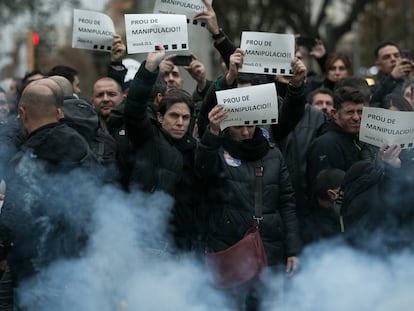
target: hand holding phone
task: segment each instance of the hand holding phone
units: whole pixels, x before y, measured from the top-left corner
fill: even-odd
[[[316,44],[316,40],[315,38],[307,37],[303,37],[301,36],[296,39],[296,44],[299,46],[303,46],[309,49],[310,51]]]
[[[192,61],[193,60],[191,55],[178,55],[173,58],[172,59],[173,63],[177,66],[189,66]]]
[[[401,58],[406,59],[411,59],[411,52],[408,50],[401,50],[400,53]]]

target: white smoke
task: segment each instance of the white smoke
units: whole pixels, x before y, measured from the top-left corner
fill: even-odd
[[[324,311],[333,310],[337,311],[362,310],[412,310],[414,299],[413,293],[414,289],[414,275],[413,254],[405,251],[380,257],[376,255],[366,253],[360,250],[355,250],[335,239],[331,241],[317,244],[306,249],[301,258],[301,270],[294,278],[287,280],[288,288],[283,309],[278,305],[273,305],[269,310],[307,311],[312,310]],[[266,299],[271,301],[271,296]]]
[[[163,193],[145,194],[138,192],[127,194],[113,187],[97,185],[83,176],[73,174],[65,178],[73,177],[78,188],[67,189],[66,184],[53,179],[49,188],[63,195],[54,197],[52,216],[63,214],[76,230],[84,230],[90,236],[80,257],[55,261],[35,277],[22,284],[19,291],[20,303],[30,310],[50,311],[89,310],[109,311],[120,310],[144,310],[148,311],[181,310],[199,311],[216,310],[233,310],[226,302],[224,295],[209,284],[203,263],[190,256],[176,256],[162,251],[168,248],[167,227],[173,200]],[[401,251],[382,256],[351,248],[339,239],[308,246],[301,255],[301,268],[293,278],[285,280],[284,302],[277,300],[273,294],[266,297],[266,311],[277,310],[297,311],[354,310],[411,310],[414,303],[414,255],[408,251]],[[277,288],[280,277],[266,278],[269,287]]]
[[[173,202],[171,198],[161,193],[150,195],[139,193],[128,195],[120,191],[108,187],[98,190],[99,195],[94,204],[91,222],[85,225],[92,226],[88,245],[81,258],[57,261],[52,264],[39,275],[24,283],[19,291],[20,303],[30,310],[98,310],[102,311],[125,310],[208,310],[212,308],[218,310],[229,310],[220,294],[209,285],[204,271],[200,264],[191,257],[177,257],[156,249],[165,245],[153,243],[165,240],[169,212]]]

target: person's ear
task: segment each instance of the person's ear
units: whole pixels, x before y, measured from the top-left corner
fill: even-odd
[[[56,115],[58,120],[60,120],[64,118],[64,113],[62,109],[61,108],[57,108],[57,110]]]
[[[156,99],[157,105],[158,106],[161,101],[163,97],[162,93],[158,92],[156,95]]]
[[[18,112],[18,116],[21,121],[22,121],[26,120],[27,116],[27,114],[25,108],[23,106],[19,106]]]
[[[157,112],[157,119],[160,124],[164,123],[163,122],[163,117],[160,112]]]
[[[334,108],[333,107],[330,113],[331,117],[334,119],[338,118],[337,117],[338,110],[337,110]]]
[[[327,192],[328,195],[331,200],[334,201],[337,199],[338,195],[338,190],[336,189],[328,189]]]

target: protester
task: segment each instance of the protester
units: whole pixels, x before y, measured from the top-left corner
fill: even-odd
[[[285,98],[278,98],[279,108],[279,123],[271,126],[271,138],[274,142],[278,143],[289,134],[303,115],[305,100],[305,90],[304,81],[306,77],[306,68],[303,62],[296,57],[291,63],[293,73],[290,82],[287,86],[287,90]],[[217,102],[215,92],[221,90],[228,89],[237,86],[243,82],[243,86],[246,86],[269,82],[269,78],[264,75],[240,75],[238,71],[243,62],[243,51],[238,47],[230,57],[229,70],[225,75],[217,79],[206,95],[197,120],[199,136],[202,137],[208,125],[208,114]]]
[[[314,107],[316,109],[323,112],[326,117],[327,118],[331,118],[333,115],[333,97],[334,99],[333,91],[327,88],[319,88],[315,90],[310,94],[310,102],[309,100],[310,105]]]
[[[413,187],[414,157],[400,157],[402,150],[399,145],[390,145],[384,144],[378,151],[378,157],[381,164],[368,160],[355,163],[346,174],[341,190],[341,195],[343,199],[341,210],[348,239],[352,245],[377,254],[384,255],[390,252],[406,249],[412,250],[414,246],[411,237],[413,233],[414,213],[412,207],[413,193],[405,190]]]
[[[388,109],[394,111],[413,111],[411,106],[403,96],[399,94],[395,93],[391,93],[386,96],[383,102],[383,108]],[[382,166],[382,161],[378,158],[379,152],[379,147],[367,144],[363,144],[361,151],[361,157],[362,159],[371,161],[377,165]],[[413,152],[409,149],[401,151],[400,158],[407,159],[414,156]]]
[[[96,111],[99,115],[100,125],[104,132],[109,133],[107,126],[107,121],[112,110],[122,102],[125,97],[123,93],[122,88],[114,79],[107,77],[103,77],[96,81],[93,87],[93,92],[91,102]]]
[[[360,160],[360,155],[361,147],[358,139],[358,135],[361,123],[362,110],[366,99],[362,93],[358,89],[347,87],[342,87],[335,90],[334,95],[334,105],[335,111],[333,115],[333,120],[325,127],[325,132],[314,140],[310,146],[307,158],[307,165],[308,185],[312,185],[318,172],[326,168],[337,168],[345,171],[354,163]]]
[[[7,96],[12,100],[16,102],[17,102],[17,97],[19,90],[20,87],[21,89],[21,80],[22,79],[14,77],[16,78],[11,78],[11,82],[8,89],[6,91]]]
[[[379,195],[380,190],[379,185],[383,171],[379,165],[369,160],[361,160],[354,163],[346,172],[339,192],[339,196],[336,203],[339,208],[342,219],[342,231],[346,233],[346,237],[350,240],[353,245],[361,244],[365,243],[366,236],[363,234],[365,229],[372,228],[377,225],[372,219],[367,222],[368,213],[380,213],[383,204],[380,200]],[[383,216],[378,214],[379,218]]]
[[[130,81],[124,81],[127,73],[127,68],[123,65],[122,61],[125,55],[126,51],[126,47],[123,41],[121,36],[118,34],[114,34],[113,38],[110,57],[110,63],[108,67],[108,72],[107,76],[114,79],[121,87],[125,95],[126,95],[129,87]]]
[[[21,95],[25,87],[31,82],[45,77],[45,74],[41,71],[39,69],[35,69],[27,73],[26,71],[26,73],[22,79],[20,86],[20,87],[17,91],[17,102],[19,102]]]
[[[8,166],[8,162],[10,159],[17,151],[18,146],[22,143],[23,139],[23,134],[17,118],[15,114],[11,113],[12,109],[5,91],[2,89],[0,89],[0,146],[1,144],[0,153],[0,180],[4,178]]]
[[[370,106],[377,107],[383,107],[383,100],[387,94],[394,92],[401,93],[402,91],[402,86],[405,80],[409,78],[414,71],[414,64],[412,60],[406,59],[401,57],[400,50],[396,44],[392,42],[387,41],[381,43],[375,48],[374,53],[376,59],[375,63],[379,71],[379,77],[381,77],[375,84],[372,89],[372,97]]]
[[[403,95],[395,93],[392,93],[387,95],[384,99],[384,106],[383,108],[394,111],[413,111],[413,109],[410,104]]]
[[[130,87],[125,108],[126,126],[127,134],[134,147],[133,154],[134,162],[130,170],[129,192],[139,190],[151,193],[155,191],[162,191],[176,199],[172,212],[170,231],[168,235],[154,247],[171,253],[175,248],[187,251],[191,249],[193,240],[197,238],[197,224],[194,214],[197,196],[195,177],[193,166],[194,151],[197,141],[188,133],[193,107],[193,103],[189,94],[183,90],[174,88],[168,90],[159,103],[156,121],[147,113],[148,101],[153,85],[157,78],[161,64],[165,56],[165,50],[161,47],[158,52],[149,53],[145,62],[143,62]],[[173,236],[175,243],[170,243]]]
[[[11,110],[11,108],[5,91],[1,88],[0,89],[0,124],[6,122],[7,122],[7,118],[9,117]]]
[[[254,184],[257,161],[261,161],[261,169],[263,173],[263,201],[262,205],[263,219],[259,225],[261,235],[268,258],[269,265],[278,273],[283,266],[287,274],[293,275],[298,267],[298,258],[300,243],[295,207],[294,193],[290,181],[287,169],[280,151],[263,136],[261,130],[255,126],[232,126],[221,132],[220,124],[227,116],[223,105],[215,105],[208,115],[210,122],[208,130],[204,133],[197,151],[195,164],[197,173],[208,182],[203,188],[204,206],[208,207],[207,212],[206,242],[208,251],[219,251],[230,247],[241,239],[252,224],[255,204],[255,191]],[[256,284],[231,290],[229,294],[234,298],[234,310],[256,310],[260,304],[260,296],[265,293]],[[279,293],[274,293],[275,297],[282,294],[279,287]]]
[[[75,69],[69,66],[63,65],[57,65],[50,70],[47,75],[50,76],[56,75],[61,76],[67,79],[72,84],[73,90],[73,96],[79,98],[81,91],[80,87],[79,72]]]
[[[215,97],[212,101],[207,95],[199,116],[199,128],[203,134],[196,156],[196,170],[207,184],[203,186],[203,204],[207,219],[205,231],[207,248],[212,251],[219,251],[229,247],[241,239],[251,223],[254,212],[254,182],[255,162],[262,159],[263,170],[269,174],[263,187],[263,193],[270,193],[273,184],[279,185],[275,196],[264,196],[263,210],[264,220],[261,224],[261,233],[269,259],[269,264],[275,267],[275,271],[285,264],[287,273],[293,274],[297,267],[297,256],[299,249],[299,241],[293,189],[292,189],[285,163],[279,149],[262,134],[263,130],[255,126],[232,126],[221,133],[219,124],[227,117],[223,105],[217,105]],[[300,60],[294,59],[292,63],[293,75],[288,93],[288,100],[284,103],[287,114],[281,113],[278,126],[271,126],[276,139],[283,137],[301,113],[305,101],[303,92],[306,69]],[[227,89],[234,86],[241,87],[254,85],[268,80],[252,75],[239,75],[238,70],[243,62],[243,51],[237,48],[230,58],[229,71],[213,84],[213,90]],[[250,291],[245,288],[239,288],[230,294],[234,296],[237,309],[248,308],[257,308],[259,304],[256,289]],[[279,222],[283,223],[285,230],[275,233],[270,227],[277,227]],[[209,126],[204,126],[202,122],[205,118],[204,112],[208,114]],[[283,246],[279,243],[289,235],[292,239]],[[224,223],[228,223],[228,228],[220,227]],[[287,115],[293,116],[290,120]]]
[[[302,240],[305,245],[322,241],[320,240],[331,238],[339,235],[343,230],[342,221],[340,218],[340,211],[336,203],[341,185],[344,178],[345,172],[339,169],[331,168],[322,170],[318,173],[312,186],[311,200],[309,201],[308,212],[307,214],[300,223],[301,235]]]
[[[313,140],[317,137],[322,126],[327,122],[327,118],[331,118],[333,114],[333,93],[330,89],[320,88],[312,92],[310,104],[305,104],[304,114],[295,127],[280,144],[281,150],[286,162],[294,190],[297,203],[297,211],[299,218],[307,213],[308,199],[309,199],[307,191],[308,188],[306,180],[307,168],[307,163],[306,159],[309,147]]]
[[[342,80],[353,75],[353,71],[351,59],[347,55],[342,53],[337,52],[333,53],[327,57],[324,67],[324,74],[322,78],[315,76],[310,77],[307,81],[307,93],[309,94],[316,89],[321,87],[329,89],[333,91],[337,82]]]
[[[3,208],[0,217],[0,237],[5,248],[13,243],[13,251],[9,253],[7,258],[17,281],[16,287],[23,281],[35,275],[44,269],[56,259],[77,256],[82,246],[85,232],[76,223],[68,221],[65,217],[76,209],[87,209],[88,205],[84,197],[84,205],[80,206],[77,197],[73,197],[71,189],[76,189],[73,178],[64,178],[71,172],[82,169],[86,171],[93,170],[95,161],[85,140],[74,130],[63,124],[59,123],[62,113],[63,93],[58,85],[50,79],[42,79],[28,85],[23,92],[19,106],[19,114],[22,125],[27,134],[27,138],[20,148],[19,152],[12,158],[6,179],[7,189]],[[66,206],[70,210],[64,210],[63,203],[59,198],[64,190]]]
[[[335,88],[336,89],[342,87],[351,87],[356,89],[360,91],[364,97],[366,105],[370,104],[371,98],[371,92],[370,85],[369,87],[367,80],[362,77],[354,75],[341,80],[336,83]]]

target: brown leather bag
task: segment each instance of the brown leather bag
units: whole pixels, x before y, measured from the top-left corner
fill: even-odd
[[[206,264],[211,273],[214,285],[219,288],[227,288],[236,287],[246,283],[259,275],[263,268],[267,266],[267,258],[257,225],[251,228],[240,241],[228,248],[222,251],[207,253],[205,258]]]
[[[207,253],[205,259],[206,265],[212,276],[213,281],[216,287],[221,288],[227,288],[236,287],[244,284],[258,276],[263,269],[268,265],[267,258],[259,230],[259,222],[263,219],[262,214],[262,183],[263,169],[262,162],[260,159],[256,164],[255,193],[255,210],[253,226],[249,229],[241,240],[227,249],[220,251]]]

